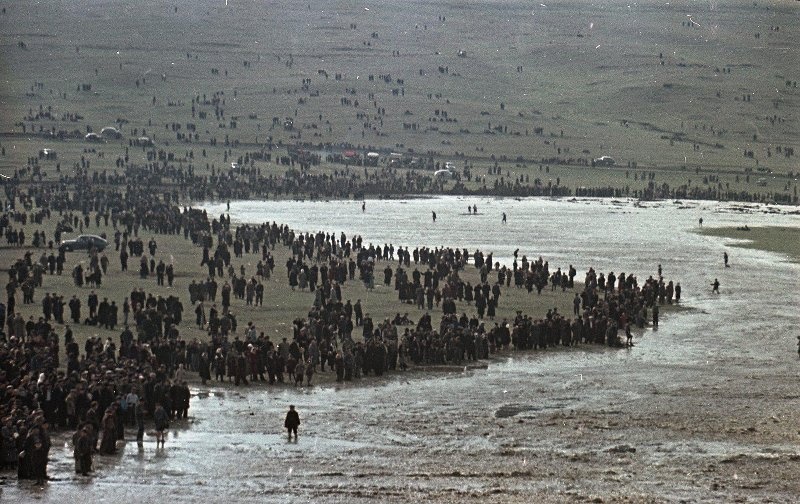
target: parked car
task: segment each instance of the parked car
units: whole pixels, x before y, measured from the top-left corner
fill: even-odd
[[[105,249],[108,244],[107,240],[97,235],[80,235],[74,239],[64,240],[59,244],[59,249],[66,252],[78,250],[90,250],[94,247],[99,252]]]
[[[612,157],[606,155],[593,159],[593,164],[596,166],[613,166],[617,163],[616,162]]]

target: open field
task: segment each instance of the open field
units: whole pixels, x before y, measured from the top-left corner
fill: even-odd
[[[126,149],[131,139],[147,134],[159,149],[173,154],[172,164],[201,173],[228,168],[231,162],[274,145],[271,160],[251,161],[263,174],[282,175],[286,168],[273,162],[290,144],[309,143],[311,152],[327,152],[342,144],[387,154],[391,151],[471,167],[468,188],[500,179],[575,187],[697,187],[758,194],[761,199],[797,202],[795,147],[798,143],[798,35],[789,23],[797,13],[794,2],[675,3],[565,2],[549,5],[514,2],[428,2],[378,3],[369,6],[315,2],[224,2],[207,0],[188,6],[163,1],[138,3],[111,1],[49,4],[45,13],[29,2],[6,2],[0,19],[1,137],[0,171],[9,174],[24,168],[43,146],[56,149],[59,160],[38,163],[46,176],[54,179],[56,163],[66,174],[83,156],[94,170],[115,171],[118,157],[144,166],[148,149]],[[107,126],[120,127],[122,139],[87,145],[82,135]],[[586,165],[603,154],[616,158],[615,168],[592,168]],[[317,170],[336,170],[340,165],[323,163]],[[500,174],[488,172],[497,161]]]

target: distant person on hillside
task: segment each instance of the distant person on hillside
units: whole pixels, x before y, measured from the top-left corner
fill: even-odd
[[[436,222],[436,217],[437,219],[436,213],[434,210],[432,213],[432,218],[433,222]]]
[[[724,251],[723,256],[724,261],[724,265],[727,269],[729,266],[729,257],[726,251],[725,253]]]
[[[699,224],[701,228],[703,225],[703,219],[702,216],[699,220]]]
[[[715,278],[714,282],[711,284],[712,288],[712,293],[716,293],[719,294],[719,288],[720,284],[718,280],[718,279]]]

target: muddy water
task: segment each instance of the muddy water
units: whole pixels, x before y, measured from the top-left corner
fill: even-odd
[[[632,350],[579,349],[519,355],[491,363],[486,370],[390,376],[364,387],[321,387],[293,390],[242,390],[223,387],[194,388],[190,422],[172,428],[165,450],[157,450],[151,436],[141,449],[129,442],[117,457],[96,457],[97,473],[90,479],[73,477],[70,446],[54,447],[49,472],[56,479],[41,490],[12,480],[0,487],[2,500],[89,501],[147,501],[179,495],[196,501],[327,502],[432,500],[436,501],[551,502],[628,499],[648,501],[793,501],[800,490],[795,476],[800,472],[797,339],[800,299],[796,285],[800,268],[776,254],[730,247],[726,241],[693,233],[701,216],[706,226],[749,225],[800,225],[800,219],[782,208],[708,203],[653,203],[642,207],[628,201],[594,200],[567,201],[440,198],[431,200],[369,201],[363,214],[360,202],[231,202],[230,215],[235,222],[278,221],[301,230],[355,233],[376,244],[454,246],[493,251],[498,261],[510,262],[514,248],[529,256],[542,255],[556,265],[649,275],[662,263],[665,276],[681,281],[688,310],[672,314],[657,332],[647,331]],[[296,403],[303,419],[298,444],[285,442],[281,420],[289,403]],[[711,296],[709,283],[719,277],[722,294]],[[722,251],[730,254],[732,268],[722,268]],[[224,205],[207,205],[212,216],[224,211]],[[475,203],[481,216],[461,215]],[[501,212],[507,212],[508,224],[501,225]]]

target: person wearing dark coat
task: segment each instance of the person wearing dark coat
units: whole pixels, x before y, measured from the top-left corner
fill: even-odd
[[[210,368],[210,364],[206,353],[202,353],[199,360],[198,373],[202,381],[202,384],[205,385],[207,381],[211,379]]]
[[[113,454],[116,452],[116,420],[113,408],[109,407],[105,412],[101,422],[103,432],[100,446],[99,453],[106,455]]]
[[[29,477],[35,480],[37,485],[42,485],[47,479],[47,454],[49,450],[49,441],[43,427],[38,427],[34,426],[31,430],[25,444],[25,449],[29,454],[29,465],[30,463]]]
[[[292,438],[292,434],[294,434],[295,443],[297,440],[297,430],[300,424],[300,420],[298,412],[295,409],[295,405],[290,405],[289,410],[286,415],[284,425],[288,432],[288,439],[290,442]]]
[[[85,425],[78,430],[73,437],[73,441],[74,449],[73,453],[75,460],[75,470],[76,474],[80,474],[86,476],[88,472],[92,470],[92,451],[90,431],[90,427]]]
[[[155,425],[157,446],[158,448],[159,442],[163,449],[165,442],[165,436],[164,431],[168,426],[168,414],[160,402],[156,404],[153,416]]]
[[[143,443],[143,439],[145,427],[144,420],[146,408],[143,400],[141,398],[136,404],[134,412],[134,416],[136,421],[137,427],[137,443],[140,447]]]

